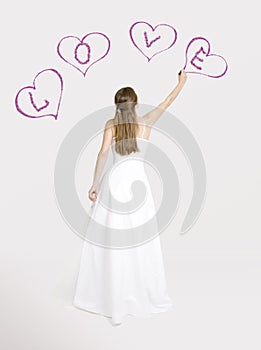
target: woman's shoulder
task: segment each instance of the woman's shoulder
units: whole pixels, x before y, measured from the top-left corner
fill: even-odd
[[[112,129],[113,137],[114,135],[114,128],[115,124],[114,119],[108,119],[105,124],[105,128],[108,129],[106,128],[110,128]]]
[[[115,124],[114,119],[108,119],[105,124],[105,128],[113,128]]]
[[[107,125],[105,126],[110,126],[114,125],[114,119],[108,119],[105,124]]]

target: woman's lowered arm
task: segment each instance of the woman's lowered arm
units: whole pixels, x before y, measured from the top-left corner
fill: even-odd
[[[107,160],[108,156],[108,154],[112,140],[112,134],[111,125],[112,125],[110,120],[109,119],[106,123],[103,136],[102,144],[100,149],[98,153],[95,168],[93,178],[93,182],[91,187],[88,193],[89,193],[89,199],[94,202],[97,198],[101,176],[103,170]]]

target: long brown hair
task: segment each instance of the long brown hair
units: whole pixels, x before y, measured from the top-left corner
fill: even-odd
[[[115,151],[122,155],[127,155],[133,152],[140,151],[137,145],[136,134],[138,127],[137,117],[135,107],[137,103],[137,95],[132,87],[123,87],[117,91],[115,95],[114,100],[116,106],[116,110],[114,118],[115,136]]]

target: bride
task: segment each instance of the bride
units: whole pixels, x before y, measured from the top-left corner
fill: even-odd
[[[124,228],[134,229],[156,214],[155,207],[149,182],[145,170],[143,162],[135,161],[132,156],[141,151],[145,159],[147,142],[150,136],[151,128],[175,99],[183,88],[187,78],[186,72],[182,69],[178,75],[178,83],[162,103],[142,117],[136,116],[137,95],[132,87],[124,87],[117,91],[114,99],[116,107],[115,117],[106,122],[101,147],[98,153],[92,185],[88,193],[89,198],[93,203],[91,210],[91,216],[94,221],[104,220],[104,235],[109,237],[110,227],[116,228],[124,240]],[[157,235],[152,239],[134,247],[125,246],[121,250],[111,246],[98,246],[84,240],[74,298],[73,305],[79,309],[107,317],[112,325],[120,325],[127,315],[139,317],[148,317],[152,314],[166,311],[173,307],[173,303],[168,294],[159,235]],[[134,213],[125,210],[124,216],[114,212],[112,206],[106,212],[102,203],[107,199],[107,204],[111,205],[115,198],[120,202],[131,203],[131,183],[137,179],[141,180],[146,187],[147,198],[142,208]],[[101,177],[110,148],[113,154],[113,167]],[[105,194],[109,183],[108,176],[110,177],[110,187],[109,198]],[[92,225],[88,225],[87,230],[93,230]],[[157,230],[157,224],[154,224],[153,229]]]

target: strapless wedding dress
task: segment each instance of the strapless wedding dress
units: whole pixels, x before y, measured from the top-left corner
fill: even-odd
[[[155,313],[164,312],[173,308],[173,302],[168,294],[160,238],[159,234],[148,241],[137,246],[118,249],[100,246],[84,240],[75,291],[73,305],[79,309],[106,316],[112,325],[120,325],[127,315],[139,317],[148,317]],[[91,214],[97,221],[102,220],[120,229],[126,222],[130,225],[138,225],[155,215],[155,204],[146,172],[141,158],[137,160],[133,159],[133,154],[122,156],[115,151],[115,141],[112,145],[113,159],[113,165],[124,159],[110,182],[111,192],[120,200],[130,200],[131,196],[130,186],[132,181],[138,179],[146,186],[147,195],[144,210],[137,211],[135,219],[119,216],[111,211],[105,211],[98,198],[103,199],[104,189],[101,183],[97,199],[92,205]],[[138,145],[145,156],[148,140],[136,137]],[[91,224],[87,229],[92,230]],[[106,179],[107,172],[102,181]]]

